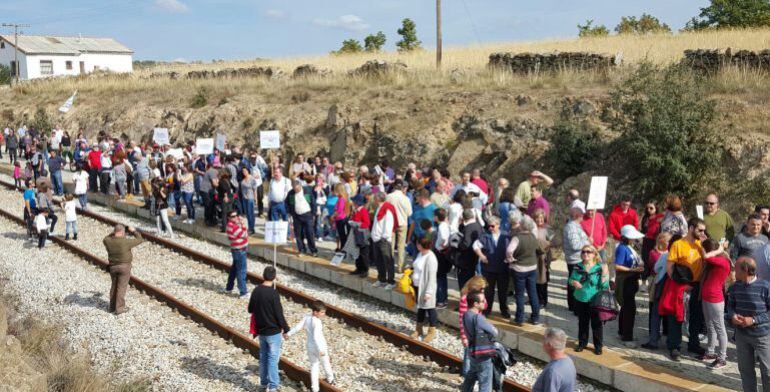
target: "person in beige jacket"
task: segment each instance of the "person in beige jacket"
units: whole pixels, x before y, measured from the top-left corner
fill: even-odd
[[[395,241],[392,242],[394,250],[397,250],[398,258],[398,273],[403,272],[405,256],[406,239],[408,228],[408,222],[409,218],[412,214],[412,206],[408,198],[405,194],[405,190],[408,186],[401,180],[396,180],[393,184],[392,192],[387,196],[386,201],[393,205],[396,209],[398,225],[395,232],[396,236]]]

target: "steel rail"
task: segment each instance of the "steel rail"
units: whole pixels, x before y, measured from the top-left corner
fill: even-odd
[[[458,357],[437,349],[429,345],[376,323],[371,322],[360,316],[333,305],[326,303],[327,315],[341,320],[347,324],[358,328],[371,335],[379,337],[395,346],[404,348],[411,353],[422,357],[426,357],[439,365],[459,371],[462,365],[462,360]],[[143,237],[149,241],[181,254],[206,265],[225,272],[229,272],[232,265],[149,232],[140,230]],[[280,294],[298,303],[309,305],[317,299],[281,284],[275,284]],[[90,210],[78,209],[78,213],[95,220],[111,226],[124,223],[96,213]],[[506,392],[531,392],[530,388],[506,378],[502,389]],[[247,272],[247,279],[254,284],[260,284],[265,280],[259,275],[252,272]],[[0,179],[0,185],[14,190],[14,185]]]
[[[152,285],[132,275],[128,283],[138,290],[166,305],[228,341],[238,348],[246,350],[255,358],[259,359],[259,345],[250,337],[227,326],[205,313],[178,299],[163,290]],[[58,237],[49,237],[50,240],[66,250],[107,272],[109,271],[109,263],[105,260]],[[303,383],[309,387],[311,385],[310,372],[284,358],[280,358],[279,367],[290,379]],[[0,215],[26,228],[24,220],[0,208]],[[320,390],[328,392],[340,392],[342,391],[324,380],[319,380]]]

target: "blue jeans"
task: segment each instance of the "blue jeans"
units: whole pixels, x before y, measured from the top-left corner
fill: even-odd
[[[519,323],[523,322],[524,316],[524,310],[525,302],[524,295],[525,289],[529,299],[532,311],[531,320],[533,322],[539,322],[539,302],[537,294],[536,282],[537,276],[537,271],[536,271],[524,272],[513,272],[514,278],[514,288],[516,301],[515,322]]]
[[[182,196],[181,191],[173,191],[172,196],[173,203],[174,207],[175,215],[177,218],[181,215],[182,201]]]
[[[255,204],[253,199],[248,199],[244,198],[242,201],[244,212],[247,218],[249,232],[254,232],[255,228],[255,217],[254,210]]]
[[[468,347],[464,347],[462,360],[461,375],[463,378],[467,374],[470,368],[470,352]]]
[[[493,372],[493,367],[492,358],[480,359],[470,358],[470,366],[468,371],[465,376],[461,389],[462,392],[473,392],[475,384],[478,382],[479,385],[478,392],[492,392]]]
[[[64,192],[64,188],[63,184],[61,171],[50,172],[53,189],[55,195],[59,196],[63,195]]]
[[[286,208],[286,204],[283,202],[278,203],[270,202],[269,208],[270,220],[273,221],[278,221],[279,219],[283,221],[288,221],[288,216]]]
[[[65,224],[65,234],[68,235],[73,234],[77,234],[77,221],[66,221]]]
[[[195,220],[195,207],[193,203],[193,193],[190,193],[182,192],[181,195],[183,202],[184,202],[187,213],[188,219]]]
[[[233,289],[234,283],[237,277],[237,283],[240,295],[246,295],[248,292],[246,284],[247,261],[245,249],[240,249],[236,250],[231,250],[233,261],[228,277],[226,288],[229,291]]]
[[[87,201],[88,203],[87,193],[80,195],[76,195],[77,198],[82,209],[85,210],[87,209]]]
[[[270,389],[278,389],[280,386],[280,382],[278,366],[280,357],[282,343],[283,342],[281,333],[269,336],[259,335],[260,356],[259,359],[260,383],[261,387],[266,387]]]

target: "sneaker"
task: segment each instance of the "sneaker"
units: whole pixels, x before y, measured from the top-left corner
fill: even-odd
[[[320,237],[316,239],[316,242],[321,243],[325,242],[324,241],[323,238]]]
[[[372,287],[374,287],[379,288],[384,286],[387,285],[383,282],[378,281],[374,283],[373,282]]]
[[[579,345],[574,349],[574,352],[582,352],[585,348],[585,346]]]
[[[594,350],[594,354],[597,355],[602,355],[602,347],[595,347]]]
[[[703,334],[699,334],[698,337],[699,342],[702,343],[707,343],[708,339],[708,337],[707,336]]]
[[[675,362],[680,362],[680,357],[681,355],[679,351],[677,350],[671,350],[670,353],[670,359]]]
[[[394,284],[388,284],[383,288],[386,290],[392,290],[397,286]]]
[[[690,353],[696,354],[696,355],[700,356],[705,354],[705,349],[699,346],[695,347],[689,347],[688,345],[687,351]]]
[[[445,309],[447,308],[447,304],[445,303],[437,303],[436,306],[437,309]]]
[[[648,343],[645,343],[641,345],[642,348],[650,350],[657,350],[659,346]]]
[[[320,254],[316,251],[317,252],[311,252],[310,255],[312,257],[318,257],[319,255]]]
[[[701,361],[712,361],[717,359],[717,357],[715,354],[705,353],[699,356],[698,355],[698,360]]]
[[[220,288],[219,291],[219,293],[226,294],[232,294],[232,289],[230,290],[225,289],[227,288]]]
[[[726,366],[726,361],[721,359],[716,359],[710,364],[706,366],[711,370],[715,370],[723,368]]]
[[[638,343],[635,341],[623,341],[622,343],[624,347],[633,349],[638,348]]]
[[[239,295],[239,299],[242,300],[246,300],[250,298],[249,294],[248,293],[246,294]]]

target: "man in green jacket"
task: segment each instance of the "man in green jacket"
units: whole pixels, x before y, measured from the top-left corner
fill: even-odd
[[[129,310],[125,305],[125,296],[131,273],[132,249],[144,241],[140,233],[130,226],[126,230],[125,226],[119,224],[114,227],[113,233],[105,237],[103,241],[108,254],[109,268],[112,283],[111,283],[109,311],[117,316]],[[126,231],[134,237],[130,238],[126,236]]]

